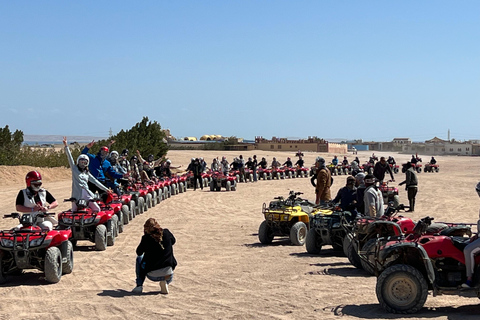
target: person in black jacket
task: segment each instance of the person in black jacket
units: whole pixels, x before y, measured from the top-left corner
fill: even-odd
[[[373,174],[380,184],[382,184],[385,178],[386,171],[390,174],[392,182],[393,181],[395,181],[392,170],[391,169],[389,165],[386,161],[385,157],[381,157],[379,162],[375,163]]]
[[[137,257],[136,262],[136,286],[132,292],[135,293],[142,293],[143,289],[143,284],[146,277],[153,281],[160,281],[161,293],[168,294],[168,284],[172,282],[173,276],[173,272],[177,264],[176,260],[173,253],[173,246],[176,240],[172,233],[167,229],[162,229],[158,223],[154,218],[149,218],[144,225],[144,234],[141,239],[141,241],[136,250]]]

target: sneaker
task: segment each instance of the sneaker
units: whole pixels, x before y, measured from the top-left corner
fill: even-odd
[[[167,285],[166,281],[160,281],[160,285],[161,291],[159,291],[163,294],[168,294],[169,292],[168,287],[168,283]]]
[[[464,282],[461,286],[463,288],[471,288],[472,286],[472,280],[467,280],[465,284]]]
[[[136,286],[132,291],[132,293],[138,293],[136,294],[141,293],[142,293],[143,289],[143,286]]]

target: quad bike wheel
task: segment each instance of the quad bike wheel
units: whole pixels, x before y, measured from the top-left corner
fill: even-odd
[[[2,261],[1,255],[0,258],[0,284],[4,284],[7,280],[4,274],[2,262],[1,259]]]
[[[305,242],[308,230],[304,222],[299,221],[294,224],[291,228],[290,233],[290,239],[292,243],[293,244],[297,246],[303,246]]]
[[[69,240],[67,243],[67,253],[66,255],[67,261],[62,264],[62,274],[70,274],[73,270],[74,264],[73,249],[73,245]]]
[[[60,281],[62,274],[62,258],[60,249],[57,247],[50,247],[47,251],[45,256],[44,269],[46,281],[52,283],[57,283]]]
[[[138,214],[143,214],[145,210],[145,199],[143,197],[139,197],[138,202]]]
[[[118,235],[118,234],[123,233],[123,212],[121,211],[119,211],[116,215],[118,221],[117,224],[117,237]]]
[[[151,208],[152,208],[152,196],[149,192],[147,195],[146,193],[145,200],[144,209],[145,213],[147,211]]]
[[[163,197],[162,193],[162,189],[158,189],[157,192],[157,204],[158,204],[162,201]]]
[[[183,182],[180,182],[179,185],[179,193],[183,193],[184,191],[184,186]]]
[[[252,182],[253,182],[253,174],[249,174],[249,181]]]
[[[152,207],[155,207],[157,204],[157,191],[154,190],[152,193]]]
[[[347,257],[350,263],[354,266],[359,269],[362,269],[361,259],[358,254],[357,250],[357,246],[355,242],[355,241],[352,240],[348,246],[347,249]],[[344,242],[345,244],[345,239]]]
[[[288,176],[291,180],[293,176],[293,175],[291,171],[288,173]]]
[[[390,267],[383,271],[377,279],[376,290],[377,299],[382,307],[389,312],[406,314],[418,312],[423,306],[427,298],[428,292],[427,282],[421,273],[415,268],[409,265],[402,264],[398,264]]]
[[[394,209],[395,208],[397,208],[400,204],[400,199],[398,195],[394,195],[393,200]]]
[[[226,183],[226,191],[231,191],[231,183],[232,182],[228,181]]]
[[[136,213],[136,204],[134,200],[131,200],[129,204],[129,220],[133,220],[134,217],[135,219]]]
[[[273,241],[274,235],[273,237],[273,233],[266,220],[264,220],[261,224],[259,228],[258,234],[259,240],[262,244],[269,244]]]
[[[236,191],[237,183],[238,182],[234,182],[231,187],[231,191]]]
[[[322,240],[321,238],[314,229],[310,229],[307,234],[305,244],[307,252],[311,254],[318,254],[321,252],[322,244]]]
[[[105,225],[98,225],[96,226],[95,235],[95,246],[96,250],[101,251],[105,251],[107,246],[107,229]]]
[[[166,200],[169,196],[169,188],[165,186],[163,189],[163,193],[162,191],[163,196],[163,200]]]
[[[346,257],[348,254],[348,247],[351,243],[352,239],[352,235],[348,233],[349,234],[346,234],[343,240],[343,251]]]
[[[118,217],[115,215],[111,217],[110,223],[107,224],[107,246],[113,246],[115,242],[116,235],[118,223]]]
[[[211,192],[215,191],[214,183],[212,180],[210,183],[210,191],[213,191]]]
[[[130,220],[130,214],[129,207],[126,205],[122,205],[121,212],[122,212],[123,224],[121,228],[119,231],[120,233],[123,232],[124,226],[125,225],[129,224]]]
[[[366,242],[362,248],[362,251],[365,252],[365,259],[361,259],[361,264],[363,269],[371,275],[375,275],[375,270],[373,264],[373,259],[372,254],[374,250],[376,243],[376,239],[371,239]],[[364,260],[367,259],[368,261]]]

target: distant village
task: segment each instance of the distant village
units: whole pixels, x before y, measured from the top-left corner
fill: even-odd
[[[276,151],[295,151],[299,150],[304,151],[344,154],[353,151],[389,151],[409,154],[436,155],[456,155],[473,156],[480,155],[480,140],[458,141],[451,139],[445,140],[435,137],[429,140],[422,142],[414,142],[409,138],[395,138],[391,141],[383,142],[357,140],[337,142],[330,142],[318,137],[314,136],[303,139],[293,139],[272,137],[270,140],[259,136],[252,140],[245,140],[241,138],[237,138],[237,143],[228,146],[227,150],[253,150]],[[177,139],[171,136],[169,131],[166,129],[169,144],[174,147],[189,146],[189,148],[196,148],[200,149],[204,148],[205,144],[223,142],[227,138],[220,135],[204,135],[198,139],[195,137],[186,137],[182,139]]]

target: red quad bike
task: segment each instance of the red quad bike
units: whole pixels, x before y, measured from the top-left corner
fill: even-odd
[[[377,279],[376,290],[377,299],[382,307],[389,312],[396,313],[415,313],[423,307],[428,295],[428,291],[432,291],[433,297],[444,294],[468,297],[480,297],[480,255],[475,256],[475,269],[472,288],[462,288],[461,284],[466,282],[466,274],[465,261],[463,248],[479,236],[477,235],[470,239],[471,232],[470,227],[465,224],[458,224],[433,235],[424,235],[431,218],[427,217],[418,222],[415,228],[414,233],[406,237],[402,237],[395,241],[386,240],[382,244],[377,244],[376,261],[382,268]],[[383,240],[379,239],[379,243]]]
[[[437,164],[431,164],[427,163],[424,168],[424,172],[437,172],[438,174],[439,170],[439,165]]]
[[[362,166],[361,167],[366,174],[373,174],[374,169],[374,165],[372,163],[368,162],[366,163]]]
[[[375,275],[375,269],[371,260],[373,259],[372,255],[376,247],[377,238],[399,237],[403,235],[407,235],[412,233],[415,227],[415,223],[412,219],[401,215],[396,214],[407,207],[401,204],[395,208],[391,202],[386,210],[384,215],[380,218],[366,216],[357,218],[349,232],[344,239],[343,247],[348,258],[351,264],[360,269],[363,269],[372,275]],[[427,232],[431,235],[449,227],[442,223],[436,223],[428,227]]]
[[[232,170],[227,174],[231,177],[235,177],[236,179],[236,181],[241,182],[241,175],[240,170]]]
[[[351,166],[349,165],[343,165],[343,163],[341,169],[343,172],[343,174],[347,175],[351,174]]]
[[[245,179],[242,181],[247,182],[253,182],[253,171],[251,169],[247,168],[245,168],[244,171],[244,175],[243,179]]]
[[[269,180],[271,179],[271,170],[269,169],[264,169],[260,167],[257,170],[258,179]]]
[[[54,213],[38,214],[35,217],[29,213],[25,213],[21,215],[18,213],[4,215],[4,218],[19,218],[22,228],[0,231],[0,284],[5,284],[7,275],[18,275],[22,273],[24,269],[37,269],[44,272],[46,281],[52,283],[57,283],[60,281],[62,274],[68,274],[72,272],[74,267],[73,252],[73,246],[69,239],[73,233],[68,229],[62,230],[54,229],[50,231],[42,229],[35,224],[37,217],[46,217]]]
[[[390,167],[393,173],[397,174],[399,171],[399,165],[397,165],[389,164]]]
[[[275,178],[278,180],[286,178],[285,177],[285,170],[281,168],[272,168],[271,171],[272,175],[272,179],[276,179]]]
[[[297,166],[296,171],[296,177],[308,177],[309,173],[309,169],[304,167],[301,167]]]
[[[388,184],[391,180],[387,181],[384,181],[379,187],[382,193],[383,197],[384,203],[388,203],[393,202],[393,207],[395,208],[399,207],[400,204],[398,188],[396,187],[389,187]]]
[[[134,183],[136,184],[132,185],[130,190],[136,193],[137,197],[136,198],[136,215],[144,213],[148,208],[146,202],[147,195],[148,193],[148,189],[141,183]]]
[[[203,185],[205,187],[209,185],[212,178],[212,174],[209,170],[209,172],[206,172],[202,173]],[[237,180],[238,182],[238,179]]]
[[[237,186],[236,176],[227,176],[220,172],[216,172],[212,174],[212,179],[210,183],[210,191],[220,191],[222,187],[223,188],[225,188],[227,192],[228,191],[235,191]]]
[[[287,166],[283,167],[283,168],[285,172],[285,177],[287,178],[291,178],[289,179],[295,178],[296,172],[295,168],[291,167],[288,167]]]
[[[88,207],[88,202],[84,200],[78,200],[71,198],[63,201],[77,202],[77,210],[75,211],[69,210],[61,212],[58,216],[58,223],[59,229],[70,230],[72,234],[71,241],[74,246],[76,245],[78,240],[88,240],[94,243],[96,250],[101,251],[106,250],[107,245],[110,246],[114,245],[116,234],[117,236],[118,218],[115,214],[113,209],[107,206],[100,211],[95,213]]]
[[[123,233],[124,225],[128,224],[130,220],[130,216],[129,207],[126,203],[130,204],[131,195],[123,195],[119,198],[117,194],[110,194],[106,201],[106,204],[102,202],[98,202],[99,206],[103,209],[112,208],[114,212],[117,217],[118,221],[118,233]]]
[[[184,174],[180,176],[177,176],[179,188],[179,192],[182,193],[186,192],[187,190],[187,176],[188,175]]]

